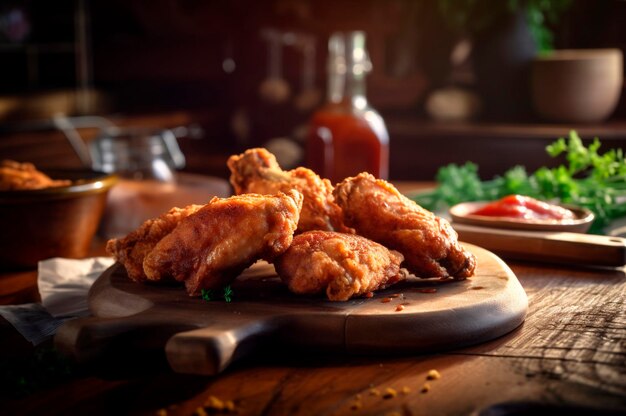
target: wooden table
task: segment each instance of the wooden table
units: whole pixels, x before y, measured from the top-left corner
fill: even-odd
[[[234,365],[217,377],[190,376],[175,374],[168,370],[161,355],[149,356],[121,350],[107,362],[88,368],[72,368],[69,374],[43,381],[44,386],[23,397],[5,397],[20,391],[16,386],[3,386],[0,395],[0,414],[152,414],[191,415],[213,397],[214,406],[231,402],[239,415],[465,415],[522,414],[544,410],[550,414],[624,414],[626,408],[626,269],[596,270],[528,263],[508,262],[528,294],[530,307],[526,321],[520,328],[499,339],[469,348],[426,355],[367,357],[321,355],[311,351],[289,351],[276,344]],[[30,374],[48,371],[41,352],[47,345],[34,349],[3,319],[0,324],[3,368],[21,369]],[[0,273],[0,304],[37,301],[36,274],[32,272]],[[435,368],[441,376],[438,380],[427,380],[427,373]],[[103,246],[96,241],[93,254],[101,252]],[[501,406],[496,413],[487,413],[493,406]],[[394,337],[392,333],[380,336]]]

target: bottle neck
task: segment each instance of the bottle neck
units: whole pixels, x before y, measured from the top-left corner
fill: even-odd
[[[358,104],[359,107],[367,103],[366,94],[366,89],[365,74],[356,74],[352,71],[342,73],[338,71],[330,73],[329,74],[327,95],[330,102],[335,104],[346,103]]]
[[[329,41],[328,84],[328,101],[335,104],[346,103],[358,108],[364,109],[367,105],[366,96],[366,86],[365,77],[371,68],[371,64],[365,48],[365,33],[356,31],[345,34],[339,32],[332,35]]]

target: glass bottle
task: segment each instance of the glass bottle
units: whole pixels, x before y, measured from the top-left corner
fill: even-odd
[[[388,179],[389,137],[383,118],[367,103],[365,77],[372,67],[365,47],[365,33],[360,31],[345,33],[334,33],[329,40],[327,103],[313,115],[310,122],[307,144],[307,165],[322,176],[336,183],[347,177],[366,171],[379,178]]]

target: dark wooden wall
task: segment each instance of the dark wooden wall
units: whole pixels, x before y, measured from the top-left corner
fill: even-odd
[[[284,47],[283,76],[291,87],[292,94],[282,103],[268,103],[259,96],[259,86],[267,76],[268,45],[259,34],[266,28],[309,35],[316,41],[315,87],[322,95],[325,90],[325,67],[326,45],[329,34],[336,30],[366,30],[374,70],[368,78],[368,98],[387,120],[391,136],[391,176],[398,179],[431,179],[438,165],[472,159],[486,165],[485,175],[497,173],[518,160],[531,166],[546,161],[543,147],[553,131],[565,131],[571,126],[561,126],[556,130],[545,128],[532,116],[520,114],[508,120],[488,119],[488,127],[435,125],[428,122],[423,109],[424,99],[431,90],[448,84],[450,77],[450,50],[459,36],[450,31],[438,12],[436,1],[397,0],[244,0],[222,1],[179,0],[96,0],[86,2],[94,88],[105,97],[101,112],[134,122],[139,115],[152,114],[157,121],[160,114],[186,111],[185,121],[198,124],[205,132],[202,140],[182,140],[183,148],[190,152],[190,170],[223,175],[225,170],[202,161],[251,146],[262,145],[272,137],[288,137],[302,146],[302,132],[314,107],[299,109],[294,104],[301,87],[302,55],[292,46]],[[571,8],[554,27],[556,46],[561,48],[616,47],[626,50],[626,2],[615,0],[574,0]],[[24,75],[23,46],[7,48],[0,34],[0,97],[35,97],[32,101],[39,103],[38,94],[77,87],[73,53],[55,54],[54,59],[41,61],[39,82],[34,86]],[[75,41],[75,12],[78,0],[60,0],[53,3],[11,0],[0,6],[0,13],[13,5],[24,8],[32,20],[32,32],[26,43],[39,44],[51,41],[69,44]],[[605,133],[614,140],[626,135],[622,120],[626,119],[626,94],[622,94],[620,105],[607,125],[582,127],[589,133]],[[0,146],[4,157],[11,156],[15,135],[2,133],[12,129],[13,124],[30,120],[24,111],[3,120],[0,105]],[[28,154],[28,147],[41,154],[39,140],[16,143],[22,154]],[[234,60],[235,70],[230,72],[223,70],[226,59]],[[495,128],[499,135],[483,137],[490,128]],[[50,142],[51,147],[62,146],[62,139]],[[65,157],[63,163],[75,163],[71,157]],[[613,146],[622,147],[624,142],[613,141]]]

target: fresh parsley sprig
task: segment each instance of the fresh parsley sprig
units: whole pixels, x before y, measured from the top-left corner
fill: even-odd
[[[234,293],[230,285],[224,288],[223,297],[226,302],[231,302],[232,298],[232,297]]]
[[[208,302],[208,301],[219,300],[220,295],[217,291],[209,289],[201,289],[201,294],[200,296],[202,300]],[[230,285],[224,287],[223,292],[221,296],[227,302],[231,302],[234,296],[234,292]]]

